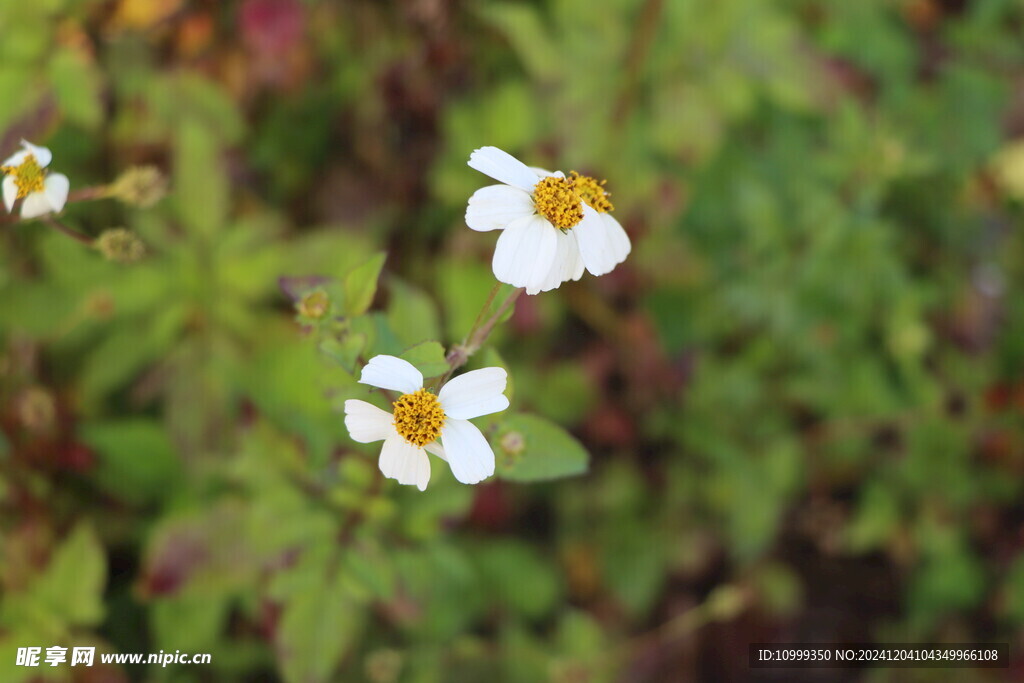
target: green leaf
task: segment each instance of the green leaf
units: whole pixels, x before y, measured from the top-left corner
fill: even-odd
[[[437,341],[426,341],[414,346],[401,354],[401,358],[413,364],[422,373],[425,378],[435,377],[441,375],[447,371],[449,366],[445,358],[445,348]]]
[[[564,67],[564,63],[555,47],[557,43],[551,36],[540,16],[538,8],[516,3],[504,2],[480,5],[478,9],[481,18],[503,34],[511,44],[528,71],[542,80],[550,80],[556,78]]]
[[[581,474],[588,470],[589,455],[582,445],[563,428],[543,418],[519,413],[505,420],[495,443],[497,471],[500,477],[507,480],[525,482],[545,480]]]
[[[331,580],[322,571],[312,573],[303,590],[295,591],[286,603],[277,634],[277,649],[285,683],[316,683],[334,680],[332,675],[341,658],[352,644],[359,632],[363,616],[361,608],[355,602],[342,582]]]
[[[176,198],[179,217],[186,227],[199,234],[209,235],[222,228],[228,213],[229,189],[227,182],[227,175],[220,158],[219,138],[195,118],[185,117],[179,122],[176,139],[174,175],[174,194]]]
[[[354,373],[355,366],[358,358],[366,346],[367,340],[367,334],[359,332],[349,332],[340,339],[333,337],[326,337],[320,342],[319,347],[320,352],[337,362],[344,369],[351,374]]]
[[[150,624],[155,636],[156,643],[165,650],[179,649],[183,650],[202,651],[217,640],[228,614],[229,603],[226,597],[205,595],[201,596],[182,596],[159,600],[153,603],[150,612]]]
[[[93,528],[83,522],[77,526],[55,552],[45,571],[30,588],[33,599],[51,613],[62,617],[68,624],[88,626],[98,624],[104,615],[102,596],[106,577],[106,561],[102,546]]]
[[[181,473],[180,466],[169,438],[159,423],[148,419],[125,419],[84,425],[80,433],[81,439],[97,453],[98,463],[93,476],[100,487],[112,493],[120,499],[140,504],[159,500],[172,490]]]
[[[386,253],[382,252],[371,257],[368,261],[349,272],[344,278],[345,306],[347,314],[352,317],[359,316],[366,312],[371,305],[377,289],[378,279],[386,258]]]
[[[441,333],[436,305],[432,298],[419,289],[393,279],[389,279],[390,300],[387,312],[388,323],[402,343],[410,346],[424,339],[437,339]]]
[[[549,612],[558,599],[561,589],[556,572],[530,547],[520,542],[512,541],[495,541],[478,549],[473,556],[480,569],[487,591],[509,610],[524,617],[537,619]]]
[[[69,122],[76,124],[91,130],[96,129],[103,120],[102,97],[102,76],[94,63],[84,54],[78,50],[62,49],[55,53],[50,61],[50,78],[58,104]]]

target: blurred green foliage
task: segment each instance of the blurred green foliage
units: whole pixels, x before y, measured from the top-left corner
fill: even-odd
[[[103,667],[106,681],[578,681],[747,680],[746,644],[757,641],[928,640],[1024,642],[1024,547],[1020,534],[1024,448],[1023,153],[1011,140],[1024,132],[1022,9],[1017,0],[719,0],[550,0],[489,2],[258,0],[48,0],[0,4],[0,153],[8,154],[22,137],[48,146],[74,189],[109,183],[128,166],[153,163],[172,177],[170,197],[148,210],[108,201],[69,203],[62,219],[89,235],[126,225],[145,241],[148,255],[136,264],[114,264],[38,222],[0,226],[0,680],[87,680],[69,667],[15,668],[16,647],[95,645],[103,652],[212,652],[212,665]],[[426,493],[381,479],[376,449],[351,442],[339,411],[346,398],[371,396],[351,375],[371,354],[401,354],[431,378],[445,372],[444,350],[463,339],[488,296],[493,234],[471,233],[461,222],[467,197],[488,180],[465,167],[470,150],[496,144],[534,165],[605,176],[635,250],[615,272],[526,298],[470,365],[508,367],[512,410],[481,422],[497,452],[498,477],[476,488],[459,485],[437,461]],[[866,680],[916,680],[875,670]]]

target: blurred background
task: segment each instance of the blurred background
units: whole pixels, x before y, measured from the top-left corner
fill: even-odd
[[[0,4],[0,155],[11,154],[21,138],[48,146],[75,190],[108,183],[132,165],[155,165],[170,177],[170,195],[149,209],[108,200],[69,203],[61,220],[87,235],[126,226],[146,243],[144,259],[116,264],[40,222],[0,224],[0,678],[4,681],[389,682],[506,681],[987,681],[1024,677],[1024,297],[1024,205],[1024,6],[1016,0],[608,0],[344,0],[41,0]],[[461,340],[489,293],[494,233],[472,233],[462,221],[468,195],[492,181],[465,166],[470,151],[494,144],[535,165],[605,177],[634,253],[612,273],[521,300],[481,364],[507,363],[514,383],[513,408],[564,426],[591,454],[588,472],[543,483],[516,482],[516,445],[498,441],[499,476],[478,487],[460,486],[438,460],[425,494],[380,478],[376,447],[351,443],[338,410],[344,398],[367,396],[297,320],[279,277],[342,276],[383,250],[388,254],[365,326],[367,350]],[[749,670],[747,644],[768,641],[1010,642],[1010,670]],[[211,652],[211,665],[15,667],[17,647],[96,646],[98,652]]]

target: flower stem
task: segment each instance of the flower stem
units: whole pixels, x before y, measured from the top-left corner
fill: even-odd
[[[470,338],[474,335],[485,315],[490,309],[502,285],[502,282],[496,282],[490,291],[489,295],[472,326],[463,341],[464,346]]]
[[[523,292],[525,288],[517,288],[508,296],[491,317],[481,325],[480,321],[492,303],[500,286],[499,282],[492,291],[485,306],[464,342],[453,347],[446,356],[450,368],[439,381],[437,387],[442,386],[449,378],[454,371],[466,363],[469,359],[484,343],[498,322],[516,301]]]
[[[99,185],[79,189],[69,193],[67,201],[69,203],[94,200],[106,198],[110,196],[110,186],[106,185]]]
[[[105,198],[109,196],[109,186],[103,185],[98,185],[79,189],[72,192],[68,196],[66,204],[78,202],[95,200]],[[0,224],[13,223],[21,222],[23,219],[15,213],[7,215],[0,215]]]
[[[90,237],[79,232],[67,226],[51,215],[42,216],[43,221],[55,229],[73,239],[89,246],[93,246],[94,240]]]

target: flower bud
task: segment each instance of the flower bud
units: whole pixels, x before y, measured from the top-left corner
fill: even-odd
[[[319,319],[323,317],[327,314],[331,303],[327,293],[322,290],[315,290],[305,294],[296,304],[296,309],[301,316],[312,319]]]
[[[109,187],[109,195],[125,203],[143,208],[151,207],[167,194],[168,182],[163,173],[155,166],[137,166],[126,169]]]
[[[138,260],[145,254],[145,248],[143,244],[135,234],[125,228],[117,228],[104,231],[95,241],[95,247],[108,260],[121,263],[130,263]]]

